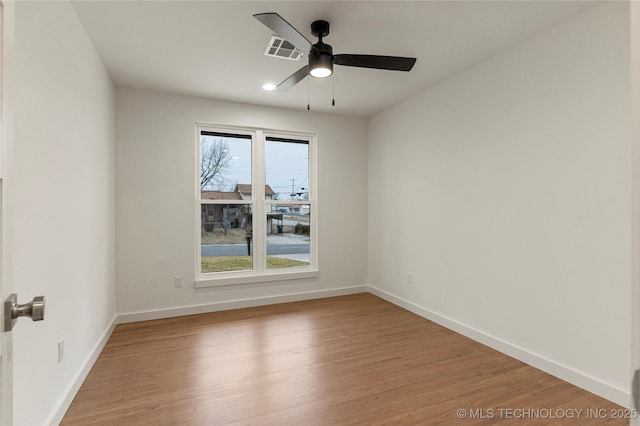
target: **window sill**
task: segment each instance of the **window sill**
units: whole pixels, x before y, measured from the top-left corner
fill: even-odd
[[[265,273],[258,275],[254,274],[250,275],[239,275],[215,277],[203,276],[195,280],[194,288],[203,288],[223,286],[280,281],[305,279],[310,278],[316,278],[320,275],[318,270],[307,270],[305,271],[298,271]]]

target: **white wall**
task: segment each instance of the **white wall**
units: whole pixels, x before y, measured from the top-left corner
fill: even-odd
[[[369,252],[368,279],[373,291],[624,405],[629,404],[631,261],[631,200],[629,80],[629,5],[622,2],[608,2],[368,119]],[[404,284],[405,272],[413,272],[413,285]]]
[[[36,323],[21,318],[12,334],[14,345],[14,422],[19,425],[41,425],[56,420],[52,417],[67,401],[63,400],[115,316],[114,251],[114,92],[112,83],[69,2],[18,2],[15,6],[15,69],[13,87],[14,138],[6,141],[4,209],[5,247],[12,261],[6,263],[5,279],[10,280],[22,303],[37,295],[46,295],[45,321]],[[60,338],[65,341],[65,357],[61,364],[57,364],[57,342]]]
[[[246,105],[146,91],[118,88],[116,92],[116,261],[117,305],[119,314],[129,314],[162,310],[172,310],[148,315],[124,315],[124,320],[130,320],[196,312],[193,308],[174,309],[202,305],[203,311],[238,305],[225,303],[249,299],[251,304],[282,300],[279,296],[312,292],[311,296],[330,295],[332,290],[363,291],[366,284],[367,187],[365,119]],[[226,125],[249,126],[317,133],[318,149],[319,279],[228,286],[195,290],[193,286],[195,275],[195,170],[196,164],[195,125],[197,121]],[[184,288],[174,288],[174,276],[184,276]]]

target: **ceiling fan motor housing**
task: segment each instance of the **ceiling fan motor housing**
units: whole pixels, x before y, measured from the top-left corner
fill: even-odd
[[[319,56],[323,55],[331,57],[333,52],[332,47],[331,45],[326,44],[321,41],[320,41],[313,45],[317,51],[317,52],[313,50],[309,53],[311,57],[312,56]]]

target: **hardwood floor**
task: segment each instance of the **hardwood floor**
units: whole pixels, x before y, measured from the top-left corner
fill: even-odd
[[[410,424],[434,425],[446,424],[577,424],[628,424],[628,419],[611,420],[613,414],[626,414],[623,408],[426,320],[370,294],[355,295],[121,325],[117,327],[65,416],[61,425],[223,425],[232,424],[277,425]],[[458,410],[464,410],[465,419],[458,417]]]

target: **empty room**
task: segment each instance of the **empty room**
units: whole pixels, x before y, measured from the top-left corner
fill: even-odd
[[[78,1],[2,1],[2,63],[0,149],[3,324],[0,416],[2,425],[95,425],[590,424],[637,424],[634,373],[640,366],[640,8],[629,1]]]

